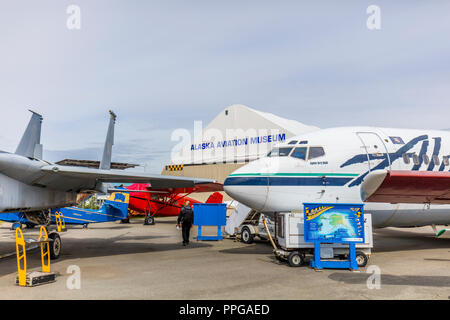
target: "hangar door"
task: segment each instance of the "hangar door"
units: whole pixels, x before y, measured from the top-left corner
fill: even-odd
[[[386,162],[384,163],[388,164],[381,169],[390,169],[391,165],[388,151],[384,142],[378,134],[373,132],[358,132],[357,134],[360,139],[367,154],[369,170],[371,171],[375,169],[381,162]]]

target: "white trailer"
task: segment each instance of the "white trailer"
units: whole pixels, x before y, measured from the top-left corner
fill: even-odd
[[[298,267],[304,263],[306,254],[313,254],[314,247],[314,243],[310,242],[305,242],[304,237],[304,217],[303,213],[279,213],[277,220],[277,230],[276,235],[278,244],[278,248],[274,250],[276,257],[281,261],[287,260],[292,267]],[[365,267],[371,254],[371,249],[373,248],[372,221],[370,214],[364,214],[365,238],[365,243],[356,243],[356,256],[358,267]],[[349,249],[347,244],[334,243],[324,244],[321,245],[321,259],[330,259],[343,258],[347,256]]]
[[[241,225],[237,228],[237,233],[240,237],[241,241],[247,244],[251,244],[254,240],[255,236],[262,240],[268,240],[269,238],[266,230],[264,226],[264,219],[266,220],[267,226],[270,234],[272,238],[275,237],[275,226],[274,222],[269,217],[265,216],[259,212],[253,211]]]

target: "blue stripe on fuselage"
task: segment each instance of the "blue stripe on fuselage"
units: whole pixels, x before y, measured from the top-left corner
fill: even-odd
[[[324,177],[326,178],[318,177],[229,177],[224,181],[224,186],[343,186],[354,178],[347,177]]]

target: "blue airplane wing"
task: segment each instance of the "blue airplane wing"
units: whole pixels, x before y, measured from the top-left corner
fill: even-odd
[[[129,194],[127,193],[121,193],[115,192],[105,201],[101,209],[98,210],[86,209],[75,207],[60,208],[51,210],[51,214],[52,224],[56,224],[56,213],[60,212],[66,224],[83,225],[93,223],[99,223],[108,222],[126,219],[128,214]],[[0,214],[0,221],[13,222],[19,222],[23,224],[30,223],[30,221],[26,219],[24,213],[19,212],[17,213]]]

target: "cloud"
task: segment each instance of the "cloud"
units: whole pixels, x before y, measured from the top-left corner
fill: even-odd
[[[164,1],[81,1],[81,31],[71,31],[66,28],[66,8],[72,1],[48,1],[28,2],[25,10],[22,2],[5,2],[0,5],[0,36],[2,40],[0,84],[2,91],[0,101],[2,134],[0,149],[14,150],[29,119],[28,107],[44,115],[42,142],[49,155],[64,155],[60,151],[69,150],[72,157],[94,156],[94,150],[101,150],[106,131],[109,108],[118,114],[115,156],[133,162],[144,161],[155,168],[169,160],[171,150],[176,143],[170,140],[170,133],[177,128],[192,130],[194,120],[203,120],[206,126],[225,106],[237,103],[320,127],[359,125],[424,128],[446,128],[450,106],[450,43],[446,37],[450,32],[450,3],[376,1],[381,8],[382,30],[370,32],[366,27],[368,1],[348,2],[323,1],[319,3],[292,1]]]

